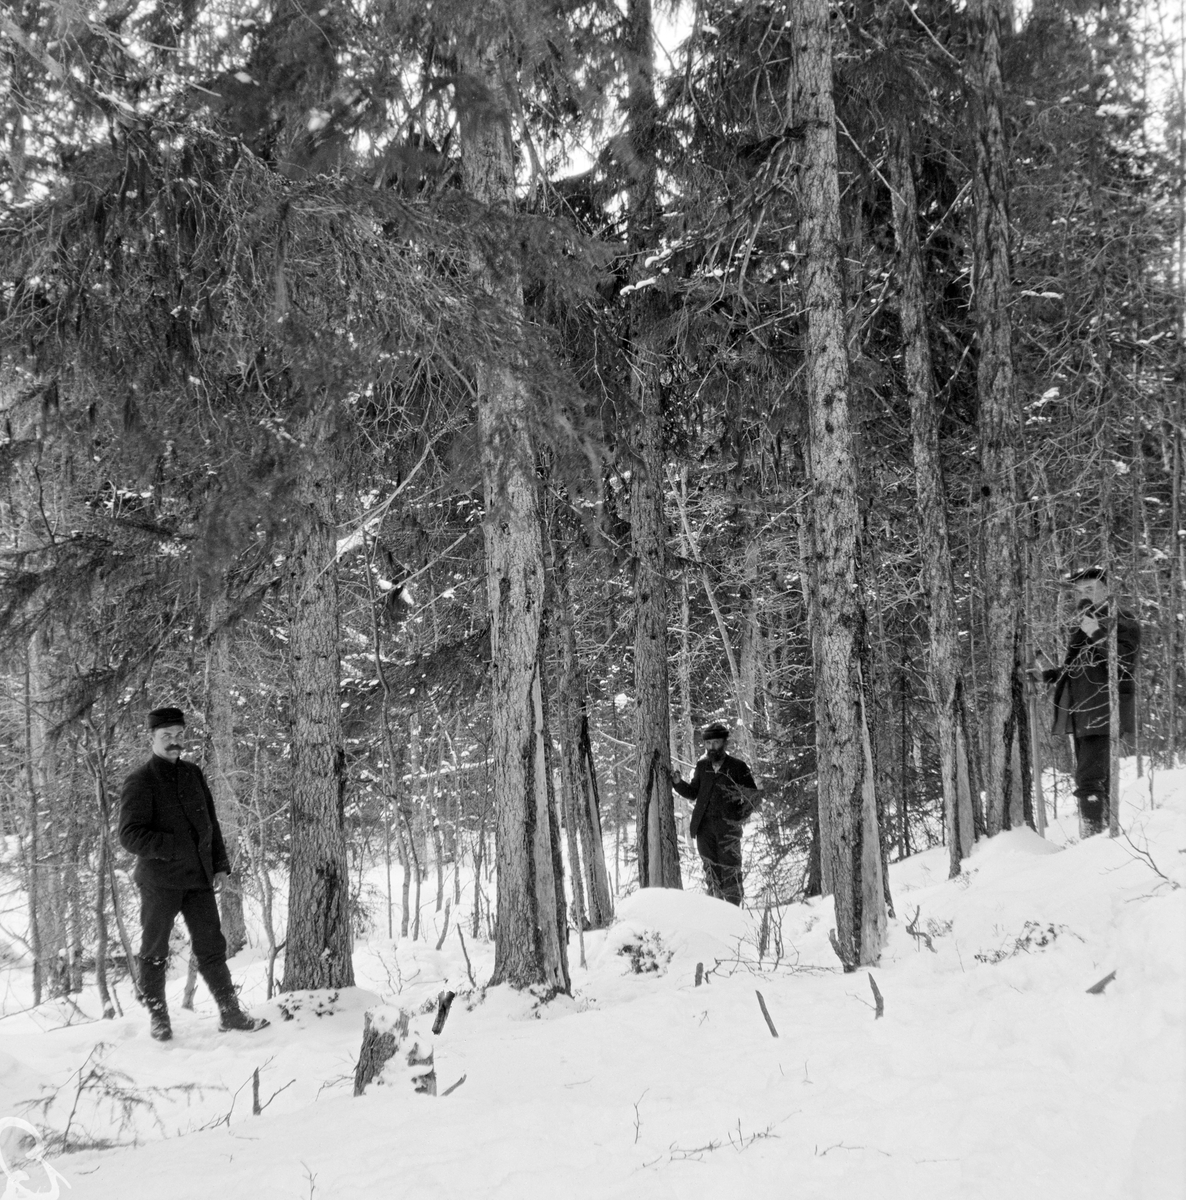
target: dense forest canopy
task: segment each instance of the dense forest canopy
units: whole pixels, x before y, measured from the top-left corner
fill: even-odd
[[[657,52],[651,3],[151,0],[16,0],[0,14],[0,456],[4,482],[0,609],[0,823],[31,894],[30,952],[41,990],[77,988],[129,898],[111,820],[122,774],[146,754],[143,714],[158,702],[183,706],[237,852],[223,922],[243,941],[242,900],[262,906],[274,953],[287,938],[284,987],[349,983],[349,942],[385,909],[388,934],[418,935],[421,903],[463,905],[461,863],[470,871],[469,931],[498,942],[496,979],[566,989],[566,929],[602,925],[633,886],[698,884],[684,836],[689,811],[664,774],[691,772],[703,723],[723,719],[765,793],[746,865],[748,902],[764,907],[834,890],[844,963],[876,960],[882,863],[943,842],[956,872],[973,839],[1044,818],[1050,769],[1069,765],[1027,666],[1038,648],[1060,659],[1070,612],[1066,573],[1099,563],[1144,627],[1136,749],[1154,764],[1183,749],[1183,396],[1186,391],[1186,106],[1181,13],[1156,1],[1038,0],[1021,12],[1001,0],[703,1],[662,12],[672,45]],[[381,858],[401,864],[402,897],[367,895],[362,869]],[[271,889],[281,879],[292,903],[286,932]]]

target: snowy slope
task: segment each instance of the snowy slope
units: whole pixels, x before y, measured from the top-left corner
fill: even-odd
[[[350,1091],[366,1007],[381,1002],[428,1010],[443,987],[469,990],[460,945],[452,935],[444,948],[374,939],[355,954],[361,988],[253,1003],[274,1022],[260,1035],[220,1035],[204,990],[195,1014],[175,1012],[176,1040],[163,1048],[149,1040],[143,1014],[56,1028],[44,1010],[0,1020],[0,1115],[26,1112],[25,1100],[58,1094],[34,1119],[79,1143],[139,1139],[139,1146],[49,1154],[77,1198],[234,1198],[625,1197],[828,1197],[1178,1200],[1186,1195],[1186,886],[1186,823],[1186,771],[1150,781],[1126,780],[1125,837],[1077,843],[1071,823],[1051,827],[1049,840],[1018,830],[978,846],[961,879],[947,881],[944,850],[919,855],[890,869],[897,916],[875,980],[886,1006],[876,1020],[868,973],[843,974],[828,944],[829,901],[792,906],[780,913],[780,961],[757,961],[757,918],[699,894],[650,890],[623,901],[613,929],[585,936],[587,969],[573,964],[574,995],[545,1004],[503,988],[459,997],[435,1048],[439,1088],[465,1081],[448,1097],[415,1095],[401,1063],[357,1100]],[[244,955],[232,965],[248,1003],[262,992],[262,963]],[[491,972],[491,947],[468,945],[479,982]],[[251,1115],[251,1076],[258,1067],[264,1112]],[[758,1005],[760,990],[779,1035],[774,1039]],[[1117,977],[1098,995],[1085,990],[1113,970]],[[709,972],[704,986],[693,984],[697,962]]]

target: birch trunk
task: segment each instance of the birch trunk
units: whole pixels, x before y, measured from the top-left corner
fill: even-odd
[[[290,560],[290,619],[289,646],[292,716],[291,744],[292,774],[289,915],[282,990],[353,987],[348,872],[344,818],[345,756],[340,721],[339,612],[332,474],[313,474],[321,465],[309,464],[300,485],[301,527]]]
[[[824,0],[801,0],[790,5],[793,52],[791,120],[806,130],[799,165],[803,298],[807,316],[807,393],[814,591],[813,652],[822,851],[834,896],[838,952],[847,969],[877,962],[885,937],[884,885],[862,666],[865,618],[857,583],[859,521],[849,413],[849,379],[841,285],[839,195],[828,3]]]
[[[494,796],[496,821],[497,909],[493,982],[567,992],[570,986],[563,920],[563,890],[555,869],[547,742],[540,651],[545,582],[537,480],[527,391],[511,364],[480,360],[476,367],[481,466],[486,514],[483,529],[491,626]],[[495,211],[510,212],[515,200],[508,97],[502,74],[510,69],[510,47],[490,45],[465,64],[468,86],[478,96],[460,107],[460,129],[464,184],[469,194]],[[478,264],[479,283],[499,312],[521,321],[524,300],[518,265],[510,256]]]
[[[946,834],[949,856],[949,878],[960,874],[960,860],[971,852],[974,834],[970,792],[960,787],[960,773],[967,774],[967,765],[960,763],[959,723],[962,684],[950,545],[946,514],[946,498],[939,451],[939,419],[934,394],[922,261],[919,246],[911,144],[908,130],[902,128],[891,138],[890,173],[900,289],[900,319],[907,389],[910,400],[919,533],[922,549],[923,580],[929,602],[929,667],[927,681],[936,716]]]

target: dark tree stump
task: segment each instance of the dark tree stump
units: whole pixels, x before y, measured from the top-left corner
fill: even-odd
[[[379,1076],[387,1062],[397,1054],[400,1043],[407,1035],[409,1015],[405,1010],[380,1009],[369,1011],[365,1015],[363,1037],[358,1062],[356,1066],[353,1095],[358,1096],[362,1094],[366,1086]]]

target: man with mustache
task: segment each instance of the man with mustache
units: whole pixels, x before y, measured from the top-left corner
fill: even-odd
[[[760,801],[751,771],[746,762],[725,753],[729,730],[721,722],[713,722],[704,728],[701,736],[706,752],[698,761],[690,782],[670,776],[671,787],[681,795],[695,802],[689,826],[689,836],[695,840],[704,868],[709,894],[740,907],[743,899],[741,836],[743,824],[757,807]]]
[[[152,754],[147,762],[129,775],[122,790],[119,829],[120,844],[138,859],[132,875],[140,890],[142,938],[139,957],[140,995],[150,1014],[150,1034],[158,1042],[173,1037],[165,993],[170,934],[179,913],[190,931],[194,959],[220,1010],[220,1030],[255,1031],[269,1023],[242,1012],[226,961],[226,947],[215,897],[231,869],[210,791],[200,767],[181,760],[185,734],[184,714],[176,707],[162,707],[147,714]]]

